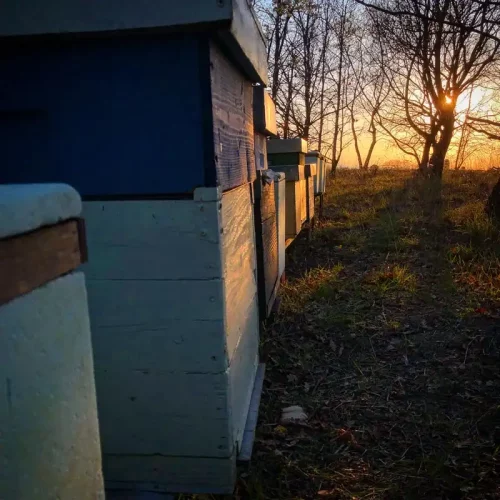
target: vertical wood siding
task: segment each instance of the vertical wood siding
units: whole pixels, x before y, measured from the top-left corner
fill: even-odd
[[[253,89],[251,84],[221,52],[213,42],[210,49],[211,66],[211,80],[214,135],[215,163],[218,181],[224,191],[255,180],[254,128],[253,121]]]
[[[228,354],[230,362],[230,398],[232,410],[233,436],[236,442],[241,442],[248,410],[254,378],[258,362],[258,345],[259,323],[258,317],[255,248],[255,238],[253,212],[250,183],[224,193],[222,201],[223,247],[224,289],[225,305],[225,322]]]

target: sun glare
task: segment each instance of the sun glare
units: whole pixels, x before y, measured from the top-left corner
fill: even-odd
[[[448,96],[445,96],[445,100],[446,104],[450,104],[452,103],[452,99]]]

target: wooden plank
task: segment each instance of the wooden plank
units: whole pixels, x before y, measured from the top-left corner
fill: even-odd
[[[276,209],[274,187],[274,183],[268,184],[262,180],[259,175],[254,183],[255,189],[255,195],[256,199],[255,204],[259,206],[259,217],[261,222],[271,217],[276,213]]]
[[[227,457],[231,456],[235,444],[231,430],[228,375],[225,371],[219,374],[184,372],[170,372],[167,358],[164,371],[152,371],[140,366],[135,370],[117,371],[100,366],[96,367],[96,383],[102,447],[104,454],[140,454],[145,455]]]
[[[215,162],[217,173],[217,178],[224,191],[255,180],[255,161],[253,115],[253,91],[251,83],[247,80],[221,52],[213,42],[210,48],[211,70],[212,109],[213,115]]]
[[[256,276],[256,245],[252,201],[250,193],[250,184],[246,184],[223,194],[221,214],[223,237],[223,245],[222,252],[223,256],[224,314],[226,329],[226,339],[228,358],[230,360],[241,337],[249,330],[258,329],[255,325],[257,287]]]
[[[267,153],[267,148],[266,144],[267,140],[265,136],[259,133],[255,133],[254,138],[255,149],[255,153],[256,169],[259,170],[265,170],[268,168]]]
[[[139,200],[137,201],[96,201],[84,203],[84,216],[87,222],[88,242],[91,254],[91,260],[84,268],[89,279],[150,279],[154,280],[205,279],[222,278],[219,217],[219,202],[195,202],[191,200]]]
[[[286,216],[285,212],[286,208],[285,198],[286,192],[286,184],[284,174],[278,174],[279,176],[278,180],[275,179],[275,197],[277,217],[277,231],[278,253],[278,260],[279,276],[282,276],[285,270],[285,234]]]
[[[230,33],[237,43],[226,43],[228,49],[232,51],[234,57],[245,72],[251,81],[260,83],[267,87],[268,79],[267,53],[265,37],[260,27],[259,21],[255,13],[248,0],[232,0],[231,3],[233,7],[233,15]]]
[[[76,33],[138,29],[224,21],[229,22],[232,16],[231,2],[221,3],[216,0],[193,0],[181,4],[175,0],[148,0],[140,4],[131,0],[122,0],[118,2],[104,2],[97,0],[74,0],[70,2],[57,0],[47,0],[41,3],[36,0],[7,0],[1,3],[0,14],[0,36],[12,36],[55,33]]]
[[[119,490],[106,490],[106,499],[109,500],[175,500],[175,496],[168,493],[162,493],[143,491]]]
[[[301,224],[303,224],[307,219],[307,192],[308,188],[307,185],[307,181],[305,178],[301,180],[298,183],[300,187],[300,199],[301,197],[300,206],[300,216]]]
[[[307,208],[307,219],[310,223],[314,217],[315,211],[315,207],[314,184],[314,178],[309,176],[306,180],[307,186],[307,198],[306,202]]]
[[[228,374],[229,378],[229,398],[231,410],[232,428],[232,434],[233,440],[238,450],[241,445],[250,402],[255,374],[258,366],[259,328],[257,301],[253,301],[253,313],[248,319],[248,324],[232,359]]]
[[[226,370],[229,365],[225,351],[226,345],[223,320],[195,320],[187,316],[179,319],[164,319],[157,325],[145,323],[111,324],[104,326],[93,326],[93,334],[95,339],[93,344],[95,365],[100,367],[104,367],[112,362],[113,369],[119,370],[137,369],[141,368],[152,371],[168,369],[174,371],[206,372],[211,373]],[[194,281],[193,287],[197,285]]]
[[[159,492],[198,493],[233,494],[236,477],[236,460],[234,456],[229,458],[182,457],[116,455],[103,455],[103,469],[107,487],[115,489],[122,488],[135,488],[139,490]]]
[[[82,262],[82,250],[78,223],[75,219],[55,225],[41,228],[29,233],[0,240],[0,276],[2,276],[2,285],[0,289],[0,305],[29,292],[42,285],[77,268]]]
[[[235,441],[240,441],[242,435],[251,392],[252,383],[257,364],[259,333],[259,320],[257,299],[255,234],[252,201],[250,194],[250,186],[248,184],[224,193],[222,202],[224,283],[224,301],[227,351],[230,362],[230,384],[233,433]]]
[[[274,288],[278,278],[278,257],[277,236],[276,215],[272,216],[262,223],[263,243],[264,248],[263,257],[263,261],[265,281],[266,317],[270,315],[271,300]]]
[[[249,462],[251,458],[258,418],[259,409],[265,375],[265,364],[261,363],[258,367],[256,374],[247,418],[244,433],[243,440],[237,459],[239,463]]]
[[[285,199],[286,203],[285,218],[286,216],[285,229],[286,239],[295,238],[300,232],[302,224],[301,216],[302,212],[302,202],[303,198],[300,182],[288,181],[286,183],[286,194]]]

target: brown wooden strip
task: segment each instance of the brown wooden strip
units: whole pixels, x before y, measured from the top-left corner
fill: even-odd
[[[0,240],[0,305],[29,292],[50,281],[77,268],[82,262],[82,247],[85,247],[84,240],[80,235],[84,226],[76,220],[70,220],[56,225],[44,227],[28,233]]]

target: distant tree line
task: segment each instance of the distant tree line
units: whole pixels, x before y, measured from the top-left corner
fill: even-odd
[[[267,39],[271,92],[277,106],[279,127],[283,137],[301,136],[309,140],[311,145],[331,157],[334,172],[345,148],[352,144],[359,168],[368,169],[377,141],[389,138],[403,152],[413,158],[421,172],[441,177],[450,146],[454,144],[455,168],[463,166],[476,147],[478,134],[491,139],[500,139],[500,128],[495,107],[499,97],[500,29],[500,2],[487,0],[254,0],[254,5]],[[477,103],[473,95],[484,95],[483,102]]]

